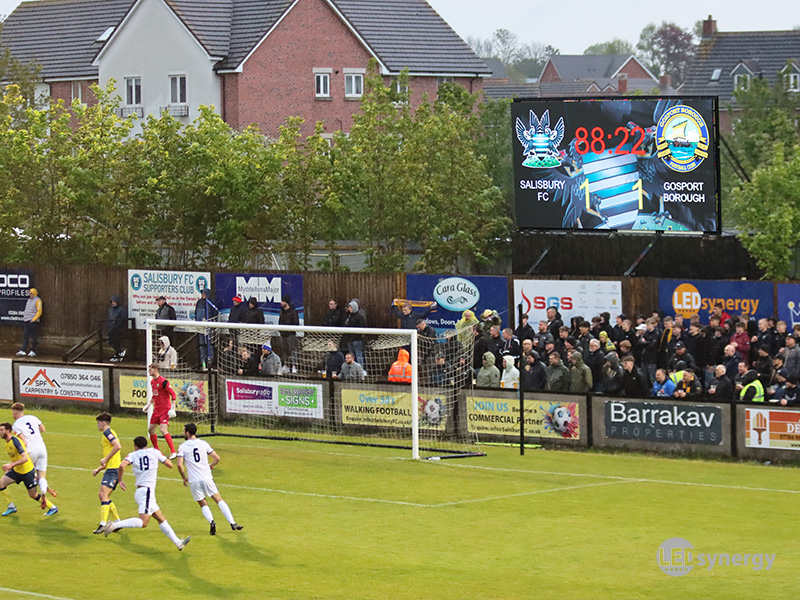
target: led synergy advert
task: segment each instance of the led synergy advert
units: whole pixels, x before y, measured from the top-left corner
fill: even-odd
[[[604,100],[515,100],[512,105],[512,141],[515,176],[517,225],[521,228],[561,229],[650,230],[685,232],[717,232],[719,227],[718,210],[718,152],[716,134],[716,98],[620,98]]]

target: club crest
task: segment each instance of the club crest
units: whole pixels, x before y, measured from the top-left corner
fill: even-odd
[[[522,146],[525,157],[522,165],[531,168],[551,168],[561,166],[560,152],[558,148],[564,138],[565,128],[563,118],[559,118],[554,128],[550,128],[550,119],[549,110],[545,110],[540,120],[531,109],[527,128],[520,118],[516,119],[515,127],[517,138]]]

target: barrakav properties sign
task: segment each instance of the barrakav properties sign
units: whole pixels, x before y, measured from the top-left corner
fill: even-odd
[[[605,419],[606,437],[616,439],[646,440],[656,442],[717,445],[722,444],[722,411],[718,406],[667,402],[633,402],[610,400],[605,402]]]

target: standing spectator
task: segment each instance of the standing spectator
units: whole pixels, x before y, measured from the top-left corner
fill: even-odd
[[[176,369],[178,361],[178,357],[175,348],[171,346],[170,338],[165,335],[159,338],[159,343],[160,347],[157,354],[155,361],[160,370]]]
[[[644,373],[647,378],[648,386],[652,386],[656,381],[656,377],[658,354],[659,333],[656,327],[657,320],[652,317],[645,320],[645,330],[637,329],[640,333],[639,342],[638,346],[641,350],[641,363]]]
[[[605,361],[603,367],[603,393],[608,395],[617,396],[622,393],[623,383],[623,370],[618,356],[616,352],[608,352],[605,356]]]
[[[563,325],[560,314],[555,306],[547,307],[546,316],[547,314],[547,326],[550,333],[555,341],[559,336],[559,330]]]
[[[712,310],[714,316],[718,317],[720,321],[720,326],[724,327],[726,325],[727,321],[731,319],[731,315],[724,311],[723,303],[719,300],[714,306]]]
[[[622,379],[622,392],[625,397],[642,398],[646,396],[648,386],[646,378],[640,369],[638,369],[632,356],[625,356],[621,362],[623,370]]]
[[[340,308],[339,309],[338,302],[334,299],[329,299],[328,304],[328,311],[323,320],[323,326],[330,327],[338,327],[342,326],[345,316]]]
[[[564,365],[558,352],[553,351],[549,356],[549,364],[545,369],[547,381],[546,390],[554,392],[568,392],[570,388],[570,370]]]
[[[545,347],[548,342],[554,343],[555,340],[548,328],[548,322],[545,320],[540,320],[538,327],[538,331],[534,338],[534,346],[540,354],[543,352]]]
[[[520,341],[520,343],[526,339],[533,340],[535,334],[532,328],[528,322],[529,318],[528,314],[522,314],[520,318],[521,323],[513,333]]]
[[[570,371],[570,381],[569,392],[574,393],[587,393],[593,388],[593,382],[591,370],[584,363],[582,354],[578,350],[573,350],[570,355],[570,360],[572,364]]]
[[[233,306],[229,314],[228,323],[242,323],[246,322],[248,307],[248,305],[243,302],[243,298],[238,294],[232,298]]]
[[[746,327],[746,323],[742,321],[737,321],[735,324],[735,332],[731,339],[731,345],[734,345],[741,361],[747,362],[749,361],[750,347],[750,337],[747,332]]]
[[[392,382],[403,382],[410,383],[412,379],[412,367],[409,361],[409,353],[406,349],[402,348],[398,351],[398,359],[392,364],[388,373],[388,380]]]
[[[499,326],[493,325],[489,328],[489,336],[487,340],[488,350],[495,355],[495,364],[501,364],[501,350],[503,346],[503,341],[500,332]]]
[[[394,299],[393,303],[390,308],[390,315],[399,320],[401,329],[414,329],[418,321],[426,319],[429,315],[438,305],[434,302],[430,303],[428,306],[415,311],[411,303],[405,300]]]
[[[586,321],[583,321],[578,324],[578,329],[579,335],[576,342],[580,345],[584,359],[586,359],[589,351],[589,341],[597,338],[589,332],[590,328],[590,324]],[[601,341],[601,348],[602,346],[602,339]]]
[[[778,403],[782,406],[797,404],[800,398],[798,395],[798,379],[791,375],[786,381],[784,394]]]
[[[342,336],[342,345],[347,347],[348,351],[352,352],[356,362],[362,366],[366,376],[366,368],[363,351],[364,349],[363,334],[358,334],[349,333]],[[354,328],[361,328],[366,327],[366,322],[365,318],[359,311],[359,306],[357,301],[353,298],[345,308],[345,318],[343,326]]]
[[[16,353],[17,356],[26,356],[35,357],[38,344],[39,329],[43,311],[43,301],[38,295],[37,288],[29,288],[29,296],[23,314],[23,334],[21,350]]]
[[[218,314],[218,310],[211,300],[211,292],[208,288],[204,288],[201,293],[201,298],[197,300],[195,308],[195,320],[204,322],[216,320]],[[204,333],[198,334],[198,343],[201,367],[202,370],[207,370],[209,364],[213,359],[213,344],[210,332],[207,329]]]
[[[738,372],[738,366],[740,361],[737,353],[735,347],[729,344],[724,347],[724,355],[722,363],[725,367],[728,378],[733,382]]]
[[[477,375],[476,382],[477,387],[500,387],[500,373],[498,369],[495,365],[496,360],[495,356],[492,352],[488,351],[483,354],[482,362],[482,366]]]
[[[261,376],[270,377],[280,375],[282,371],[282,363],[280,357],[274,352],[269,344],[263,344],[261,358],[258,367],[258,371]],[[242,373],[246,375],[251,373]]]
[[[334,340],[328,340],[326,345],[328,352],[323,365],[325,377],[334,379],[338,378],[342,367],[345,361],[344,355],[340,352],[336,343]]]
[[[104,324],[106,329],[109,343],[116,352],[111,358],[111,362],[116,362],[121,361],[124,357],[126,352],[121,346],[121,337],[123,332],[127,327],[127,320],[128,316],[126,308],[120,304],[120,296],[114,295],[110,297],[110,305],[107,311],[107,316]]]
[[[345,380],[350,380],[363,381],[365,377],[365,373],[361,365],[355,361],[355,355],[351,352],[347,352],[345,355],[345,363],[341,366],[340,379]]]
[[[258,305],[258,300],[254,297],[250,297],[248,301],[246,310],[243,315],[244,323],[255,324],[264,324],[265,320],[263,310]]]
[[[673,354],[672,354],[668,363],[668,370],[673,371],[678,370],[677,365],[681,360],[684,364],[684,368],[695,369],[696,365],[696,362],[693,356],[688,352],[684,343],[679,340],[675,345]]]
[[[418,360],[420,365],[426,365],[430,357],[433,356],[435,346],[437,346],[435,329],[431,326],[423,319],[418,319],[415,325],[418,333]],[[405,348],[410,351],[410,346]]]
[[[763,386],[758,378],[755,370],[751,369],[746,374],[743,380],[743,385],[738,399],[742,402],[758,402],[763,403],[765,400],[765,395]]]
[[[282,369],[285,373],[290,371],[297,374],[297,367],[295,363],[295,357],[297,342],[296,331],[280,331],[280,341],[279,352],[283,365]],[[290,295],[284,295],[281,300],[281,306],[278,325],[299,325],[299,317],[295,307],[292,303]]]
[[[484,331],[488,331],[492,326],[496,326],[499,330],[501,326],[502,322],[498,312],[495,310],[489,309],[485,309],[481,315],[481,325]]]
[[[502,345],[500,351],[501,356],[510,356],[517,365],[522,352],[521,348],[520,341],[514,334],[513,330],[510,328],[505,328],[502,332]]]
[[[455,329],[457,333],[457,337],[463,348],[467,350],[474,341],[473,327],[479,323],[472,310],[464,310],[462,313],[462,317],[455,325]]]
[[[173,307],[167,303],[166,299],[163,295],[156,298],[156,301],[158,308],[155,315],[155,319],[160,320],[170,320],[174,321],[177,320],[176,313]],[[172,340],[172,338],[174,331],[174,326],[163,326],[161,332]]]
[[[782,354],[784,359],[784,368],[788,371],[788,375],[797,377],[800,373],[800,347],[798,347],[796,338],[792,335],[788,335],[785,340],[785,348]]]
[[[764,348],[769,356],[773,356],[778,352],[777,343],[777,336],[775,331],[769,328],[769,323],[767,319],[763,318],[758,320],[758,330],[756,334],[751,337],[751,344],[760,348]]]
[[[605,354],[600,347],[600,340],[593,338],[589,343],[589,348],[585,358],[585,362],[592,372],[593,386],[593,391],[598,392],[602,392],[603,378],[603,367],[605,360]]]
[[[715,365],[714,370],[715,377],[712,379],[708,389],[709,396],[716,400],[723,401],[729,401],[733,399],[734,391],[732,381],[727,377],[725,365]]]
[[[537,352],[534,350],[525,354],[525,363],[520,372],[520,378],[523,391],[539,391],[546,389],[547,379],[544,366],[540,360]]]
[[[448,385],[452,385],[452,381],[450,379],[451,369],[444,354],[437,354],[434,359],[434,364],[428,374],[428,381],[431,386],[442,387]]]

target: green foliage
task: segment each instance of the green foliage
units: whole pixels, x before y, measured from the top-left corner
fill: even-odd
[[[629,42],[619,38],[615,38],[610,41],[593,44],[586,48],[583,53],[585,55],[629,55],[634,53],[633,45]]]
[[[643,28],[637,47],[639,55],[653,74],[657,76],[668,75],[672,78],[673,85],[676,87],[683,82],[690,62],[695,50],[694,34],[688,30],[684,30],[674,23],[663,21],[659,27],[652,23]]]

